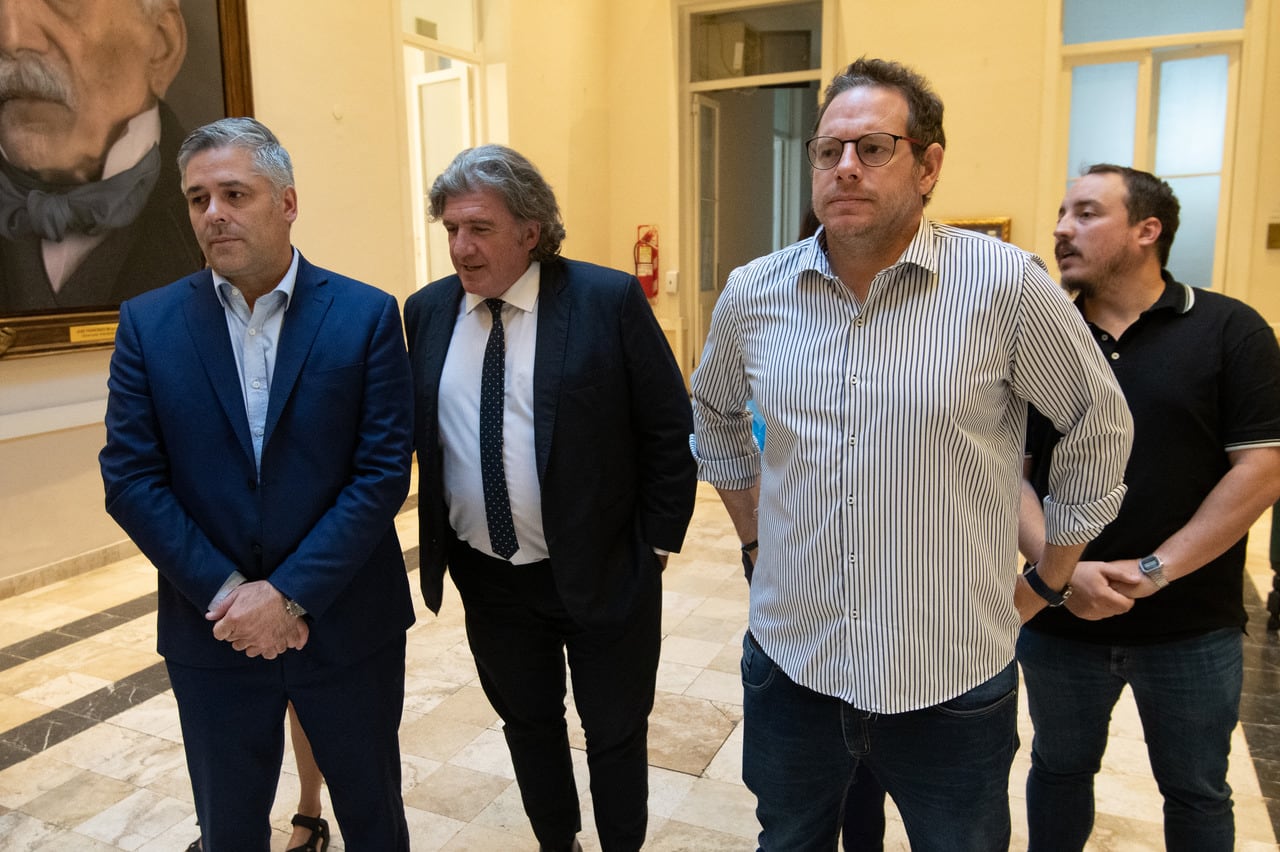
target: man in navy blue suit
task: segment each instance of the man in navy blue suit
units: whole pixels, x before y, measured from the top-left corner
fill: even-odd
[[[415,386],[415,441],[420,467],[421,581],[426,604],[438,611],[446,565],[465,606],[468,637],[485,693],[502,719],[525,809],[542,850],[577,850],[581,822],[565,719],[565,653],[585,734],[595,819],[602,850],[637,850],[645,839],[647,815],[647,721],[653,702],[660,643],[661,575],[668,553],[680,549],[692,511],[697,476],[687,442],[692,414],[681,374],[635,276],[558,256],[565,232],[553,192],[529,160],[507,148],[490,144],[462,152],[431,186],[430,213],[446,227],[455,274],[428,285],[406,302],[406,325]]]
[[[403,557],[393,522],[409,488],[412,442],[410,375],[396,303],[387,293],[309,264],[291,245],[290,230],[298,209],[290,158],[271,131],[253,119],[224,119],[193,132],[181,146],[178,162],[192,227],[211,268],[123,303],[110,374],[106,445],[100,456],[109,512],[159,570],[158,640],[177,702],[205,852],[269,850],[269,817],[282,757],[285,707],[292,700],[330,791],[348,850],[405,850],[409,845],[400,787],[398,728],[402,710],[406,631],[414,619]]]

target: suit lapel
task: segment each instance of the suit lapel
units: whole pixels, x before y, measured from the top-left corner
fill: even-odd
[[[437,308],[428,312],[426,323],[416,331],[415,349],[422,352],[421,362],[427,368],[423,379],[423,393],[429,407],[426,413],[434,433],[438,429],[439,389],[443,369],[457,320],[459,304],[464,294],[459,278],[451,277],[429,286],[442,288],[438,296]]]
[[[322,321],[332,301],[332,297],[326,290],[327,276],[300,256],[293,296],[287,309],[280,334],[279,346],[273,373],[263,438],[263,448],[267,446],[287,400],[292,394],[303,366],[315,340]]]
[[[205,269],[191,279],[192,291],[184,309],[189,334],[215,394],[248,459],[253,460],[253,452],[242,388],[231,346],[225,311],[215,292],[211,273]]]
[[[539,290],[538,322],[534,366],[534,410],[535,450],[539,480],[543,478],[548,464],[563,373],[563,368],[570,323],[571,305],[564,292],[567,285],[564,263],[558,259],[542,263]]]

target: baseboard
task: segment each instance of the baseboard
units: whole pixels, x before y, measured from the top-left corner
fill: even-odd
[[[40,566],[0,578],[0,600],[33,590],[97,569],[139,553],[137,546],[129,539],[121,541]]]

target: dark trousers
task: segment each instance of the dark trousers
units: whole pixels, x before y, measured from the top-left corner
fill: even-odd
[[[583,726],[596,825],[605,852],[638,850],[646,835],[648,783],[647,726],[653,703],[660,644],[661,601],[660,570],[655,556],[652,583],[624,622],[607,628],[583,628],[567,613],[557,592],[550,562],[516,566],[461,545],[451,555],[450,570],[465,607],[467,633],[483,689],[502,720],[525,810],[540,844],[550,849],[567,848],[581,827],[578,794],[574,780],[565,716],[566,651],[575,704]]]
[[[206,669],[166,662],[177,704],[204,852],[268,852],[270,839],[269,815],[275,796],[283,752],[286,704],[292,700],[331,794],[336,818],[349,851],[354,852],[393,852],[410,848],[402,800],[398,732],[404,696],[405,642],[403,635],[365,658],[344,666],[314,666],[309,658],[291,650],[272,661],[258,659],[247,666],[230,669]]]
[[[860,764],[855,769],[845,797],[841,836],[843,849],[847,852],[883,852],[884,846],[883,841],[885,830],[885,790],[868,767]]]

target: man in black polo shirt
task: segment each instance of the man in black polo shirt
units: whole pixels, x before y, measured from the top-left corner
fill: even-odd
[[[1049,588],[1040,589],[1054,606],[1041,611],[1022,631],[1018,646],[1035,734],[1027,792],[1030,850],[1080,850],[1094,825],[1093,781],[1105,749],[1111,711],[1126,682],[1135,696],[1155,777],[1164,796],[1165,839],[1168,850],[1231,850],[1235,839],[1231,791],[1226,779],[1230,738],[1237,721],[1242,674],[1242,584],[1247,530],[1280,495],[1280,350],[1270,326],[1253,310],[1237,300],[1178,283],[1164,268],[1178,223],[1179,204],[1168,184],[1146,172],[1098,164],[1072,185],[1064,199],[1054,236],[1063,285],[1078,293],[1077,304],[1124,391],[1135,421],[1135,440],[1125,477],[1129,488],[1118,516],[1086,549],[1073,575],[1065,603]],[[1043,498],[1056,434],[1043,418],[1033,417],[1028,436],[1028,479]],[[1035,533],[1023,537],[1023,548],[1035,556]],[[1043,522],[1031,508],[1028,530]]]

